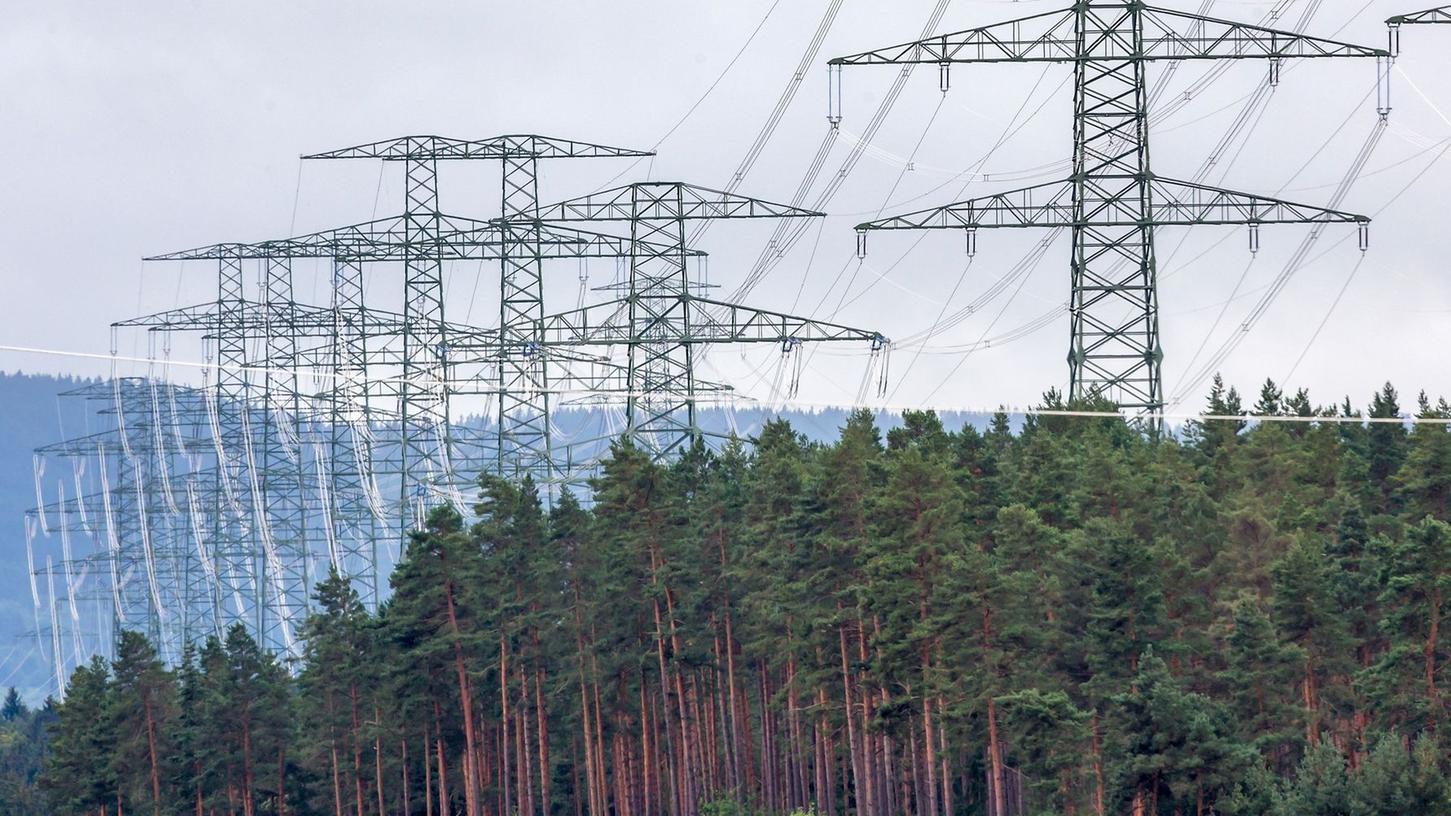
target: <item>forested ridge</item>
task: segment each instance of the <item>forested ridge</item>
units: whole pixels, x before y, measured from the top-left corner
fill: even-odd
[[[833,444],[810,443],[783,422],[768,423],[753,444],[694,449],[665,464],[618,444],[592,484],[587,505],[567,494],[545,508],[533,486],[484,477],[473,516],[440,507],[410,539],[380,614],[368,615],[345,580],[332,576],[315,586],[320,611],[304,624],[305,659],[287,667],[237,628],[188,652],[177,668],[164,667],[141,634],[123,633],[115,658],[77,669],[65,699],[0,723],[7,784],[18,752],[49,740],[38,795],[24,778],[7,813],[240,815],[497,814],[915,814],[1451,814],[1444,672],[1451,645],[1441,623],[1451,587],[1451,438],[1446,423],[1192,422],[1179,439],[1149,436],[1120,420],[1042,415],[951,431],[926,411],[882,435],[866,412],[850,417]],[[1251,407],[1216,381],[1206,415],[1359,416],[1349,403],[1322,409],[1267,382]],[[1365,413],[1385,419],[1402,413],[1395,390],[1386,385]],[[1451,406],[1421,397],[1413,413],[1451,418]]]

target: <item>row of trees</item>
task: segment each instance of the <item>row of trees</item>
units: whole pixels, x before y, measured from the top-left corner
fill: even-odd
[[[835,814],[1345,814],[1448,813],[1444,610],[1451,589],[1451,434],[1444,423],[1200,423],[1177,439],[1142,434],[1119,420],[1043,416],[948,432],[932,413],[909,413],[883,438],[869,414],[858,413],[831,444],[811,443],[781,421],[766,425],[752,447],[695,448],[664,464],[622,443],[594,479],[588,507],[566,494],[545,509],[534,486],[485,477],[473,518],[442,507],[410,538],[385,607],[369,615],[345,580],[334,575],[316,586],[318,612],[305,625],[306,658],[284,667],[238,627],[165,668],[143,636],[123,634],[115,660],[78,669],[53,727],[45,786],[57,814],[113,814],[606,814],[656,816],[807,810]],[[1322,410],[1267,383],[1251,411],[1263,415],[1354,416],[1349,405]],[[1240,397],[1216,382],[1207,414],[1238,414]],[[1401,413],[1388,385],[1370,405],[1372,419]],[[1420,400],[1421,417],[1451,417],[1447,404]]]

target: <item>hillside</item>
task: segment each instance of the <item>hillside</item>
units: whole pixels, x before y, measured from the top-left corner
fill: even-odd
[[[0,657],[0,687],[15,685],[32,701],[43,696],[48,681],[47,669],[33,652],[33,607],[27,574],[23,516],[35,503],[33,448],[57,440],[63,431],[83,434],[86,418],[79,407],[57,399],[62,392],[79,387],[83,381],[67,377],[0,372],[0,410],[4,410],[0,426]],[[57,474],[51,473],[46,478],[53,481]]]

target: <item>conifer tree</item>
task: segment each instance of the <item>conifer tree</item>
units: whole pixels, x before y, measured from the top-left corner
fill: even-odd
[[[15,687],[10,686],[3,702],[0,706],[0,720],[7,722],[13,722],[25,716],[29,712]]]
[[[109,726],[107,714],[110,678],[108,664],[98,655],[87,664],[78,667],[72,675],[65,702],[60,706],[51,741],[51,756],[40,783],[52,805],[63,813],[102,816],[108,809],[113,813],[119,803],[116,784],[108,758],[114,750],[116,736]]]
[[[137,631],[122,631],[117,646],[117,656],[112,665],[112,680],[108,688],[105,725],[116,739],[108,760],[118,785],[118,796],[128,809],[139,809],[159,816],[172,797],[169,783],[163,790],[163,780],[169,782],[170,776],[165,764],[171,755],[170,739],[175,707],[175,688],[173,676],[166,670],[149,641]]]

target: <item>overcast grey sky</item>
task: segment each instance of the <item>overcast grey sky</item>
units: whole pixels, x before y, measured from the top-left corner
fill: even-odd
[[[7,167],[0,190],[0,343],[105,353],[112,320],[208,299],[215,282],[208,264],[141,265],[143,255],[223,240],[258,240],[395,213],[402,205],[399,180],[373,162],[299,165],[300,154],[413,132],[471,138],[526,131],[660,151],[653,161],[562,163],[546,167],[544,198],[562,198],[597,188],[617,176],[725,185],[789,79],[830,1],[621,2],[100,2],[11,0],[0,28],[0,143]],[[1043,234],[983,232],[970,266],[957,233],[877,234],[863,264],[856,263],[851,225],[865,218],[1051,180],[1070,153],[1067,66],[959,66],[944,98],[934,68],[920,69],[829,208],[834,216],[813,227],[747,300],[754,305],[804,312],[907,339],[931,326],[990,291]],[[1292,382],[1325,403],[1350,393],[1360,403],[1382,382],[1449,395],[1451,159],[1442,154],[1451,130],[1451,27],[1406,29],[1391,125],[1342,208],[1376,215],[1370,252]],[[892,403],[971,407],[1026,404],[1066,378],[1067,317],[1045,318],[1067,297],[1067,242],[1060,238],[1029,274],[925,344],[900,344],[891,357]],[[1236,142],[1204,176],[1212,182],[1315,204],[1325,204],[1374,125],[1374,64],[1348,60],[1294,63],[1245,143]],[[1251,265],[1243,230],[1163,231],[1159,244],[1167,390],[1176,394],[1196,348],[1204,358],[1240,325],[1308,231],[1291,226],[1264,229],[1262,250]],[[827,129],[825,58],[917,38],[933,2],[847,0],[780,127],[740,192],[789,201]],[[1357,263],[1354,230],[1332,226],[1222,370],[1246,391],[1289,370]],[[1187,178],[1199,172],[1249,94],[1266,81],[1263,64],[1237,64],[1180,110],[1154,123],[1153,164],[1160,175]],[[1305,31],[1380,47],[1387,15],[1413,9],[1386,0],[1326,0]],[[720,224],[705,237],[711,280],[728,293],[742,280],[769,234],[764,224]],[[801,400],[841,404],[855,399],[867,361],[861,350],[841,348],[814,354],[802,375]],[[895,69],[859,68],[845,75],[845,122],[818,188],[830,178],[886,93]],[[498,208],[495,167],[447,166],[442,176],[444,210],[487,217]],[[758,397],[770,394],[778,354],[759,349],[715,349],[706,372]],[[451,318],[493,324],[497,269],[452,269],[447,303]],[[938,29],[949,31],[1057,8],[1062,1],[956,0]],[[100,373],[104,364],[0,352],[0,369]],[[551,267],[551,307],[575,305],[581,270],[568,263]],[[1219,0],[1212,15],[1256,22],[1273,7],[1269,2]],[[1195,64],[1150,77],[1181,97],[1209,67]],[[318,268],[297,266],[299,299],[326,302]],[[396,281],[380,275],[373,286],[380,306],[396,299]],[[959,174],[985,157],[986,178],[964,186]],[[1299,0],[1277,24],[1292,27],[1309,3]],[[604,283],[613,269],[591,263],[590,283]],[[759,26],[759,31],[730,71],[724,69]],[[962,349],[985,339],[995,342],[964,357]],[[121,352],[145,351],[132,336]],[[1203,387],[1182,407],[1199,408]],[[992,149],[1006,128],[1015,136]]]

